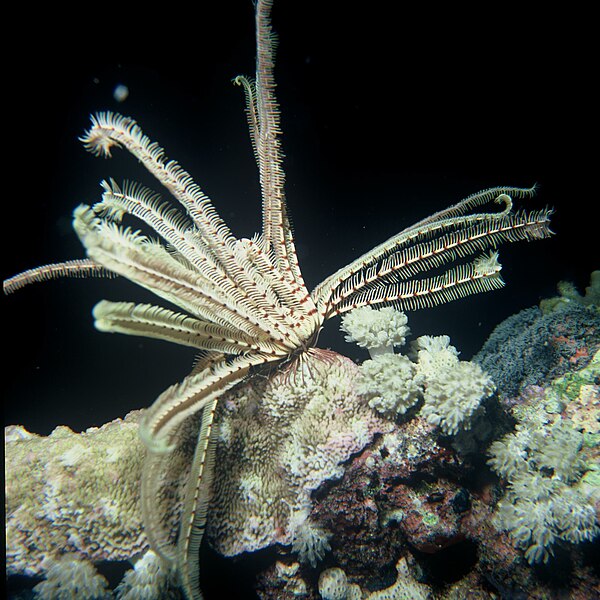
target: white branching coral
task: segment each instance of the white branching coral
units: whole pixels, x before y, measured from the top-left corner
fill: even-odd
[[[406,338],[410,332],[407,323],[408,319],[404,313],[391,307],[387,307],[377,310],[369,306],[365,306],[356,309],[342,316],[341,328],[346,334],[345,341],[354,342],[361,347],[367,348],[372,357],[388,352],[393,352],[394,347],[404,345]]]
[[[449,336],[421,336],[414,342],[417,358],[414,362],[405,356],[393,353],[393,346],[404,342],[408,331],[406,314],[390,308],[377,311],[369,308],[352,311],[343,322],[342,328],[352,334],[346,338],[354,340],[367,347],[373,356],[362,364],[358,391],[366,396],[371,407],[389,417],[404,413],[422,398],[423,404],[420,414],[432,424],[439,427],[444,434],[452,435],[469,428],[473,417],[480,406],[482,400],[491,395],[495,388],[490,378],[477,364],[459,360],[457,349],[450,345]],[[380,340],[397,340],[384,346]],[[399,327],[399,334],[394,336],[394,327]]]
[[[424,401],[421,413],[430,423],[440,427],[445,434],[454,435],[462,429],[469,429],[472,418],[479,407],[482,400],[492,394],[495,388],[491,380],[476,363],[461,361],[456,358],[454,363],[425,373],[420,368],[420,372],[424,379]],[[445,350],[441,354],[450,355]]]
[[[458,362],[458,352],[454,346],[450,345],[450,338],[446,335],[440,336],[421,336],[415,341],[413,345],[417,353],[419,368],[421,374],[429,379],[435,379],[437,372],[441,370],[445,371],[454,367]]]
[[[404,355],[387,353],[376,356],[371,360],[365,361],[361,366],[361,376],[357,388],[358,392],[366,396],[371,407],[380,413],[392,417],[397,414],[403,414],[420,399],[423,389],[421,379],[417,377],[417,365]]]
[[[440,427],[445,434],[455,435],[461,429],[468,429],[473,415],[480,405],[481,401],[493,393],[494,386],[491,380],[477,364],[459,360],[457,349],[450,345],[449,336],[422,336],[416,340],[415,345],[417,349],[419,372],[424,382],[424,401],[421,413],[430,423]]]
[[[571,543],[577,543],[594,538],[600,531],[596,521],[596,513],[592,497],[593,491],[581,483],[581,476],[585,469],[580,452],[582,448],[583,434],[573,428],[570,422],[559,417],[553,422],[535,415],[527,415],[517,427],[516,431],[491,444],[489,452],[491,458],[488,463],[494,471],[508,481],[508,492],[497,506],[496,521],[499,528],[507,530],[518,547],[523,549],[526,560],[530,563],[547,562],[553,551],[553,544],[558,540]]]
[[[71,555],[66,555],[56,560],[52,561],[46,573],[46,579],[35,586],[34,590],[36,597],[40,600],[71,600],[75,599],[96,600],[108,600],[113,597],[108,588],[108,582],[103,576],[99,574],[91,563]]]
[[[122,580],[115,590],[117,600],[138,600],[177,599],[181,597],[174,580],[173,573],[153,551],[150,550],[135,562],[134,568],[126,572]]]

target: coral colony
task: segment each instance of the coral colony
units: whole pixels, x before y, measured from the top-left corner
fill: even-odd
[[[270,24],[270,0],[256,2],[257,78],[236,77],[246,96],[248,124],[260,176],[263,210],[263,232],[250,239],[236,239],[194,180],[129,118],[110,113],[97,114],[82,141],[89,152],[108,157],[117,149],[128,150],[167,190],[178,204],[165,202],[142,186],[105,181],[103,198],[93,206],[76,207],[73,225],[88,258],[31,269],[4,282],[6,293],[36,281],[63,276],[122,276],[149,290],[180,311],[153,305],[102,301],[93,310],[98,330],[158,338],[203,351],[191,375],[162,393],[150,408],[78,435],[61,426],[45,439],[16,426],[7,428],[7,572],[45,577],[34,589],[38,597],[201,598],[199,548],[205,532],[213,548],[227,557],[279,545],[282,557],[260,580],[262,597],[315,597],[306,569],[321,569],[318,586],[322,598],[427,598],[432,586],[418,580],[404,536],[420,549],[444,548],[462,536],[458,515],[471,510],[473,520],[485,510],[448,478],[439,477],[439,490],[431,490],[433,470],[412,490],[410,480],[425,465],[460,465],[485,436],[486,402],[494,397],[495,383],[477,362],[461,361],[447,336],[417,338],[406,353],[395,352],[410,336],[404,311],[432,306],[503,286],[496,247],[503,242],[540,239],[549,236],[549,211],[513,211],[513,201],[530,197],[534,190],[504,187],[483,191],[406,229],[327,278],[309,294],[302,277],[286,210],[278,109],[273,82],[274,39]],[[577,544],[597,535],[588,454],[582,450],[584,433],[575,431],[568,417],[549,418],[515,414],[516,431],[496,438],[489,450],[491,468],[509,484],[497,511],[497,528],[507,530],[529,563],[548,561],[557,543]],[[359,367],[340,355],[313,347],[324,321],[339,314],[348,339],[367,349],[372,357]],[[111,591],[95,564],[128,559],[134,566]],[[361,531],[379,542],[367,574],[361,571],[357,541]],[[155,239],[121,223],[125,217],[151,227]],[[363,526],[343,527],[337,520],[363,514]],[[326,496],[315,499],[324,482],[338,482]],[[372,580],[379,567],[391,577],[386,583]],[[443,510],[447,496],[458,508],[453,516]],[[345,510],[335,510],[328,504],[334,497]],[[323,560],[337,561],[321,570]]]

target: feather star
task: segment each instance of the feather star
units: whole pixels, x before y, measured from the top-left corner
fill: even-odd
[[[314,348],[321,325],[331,317],[362,306],[393,306],[411,311],[502,287],[497,251],[493,251],[500,243],[549,237],[550,210],[513,212],[513,200],[531,197],[535,190],[501,186],[480,192],[407,228],[331,275],[309,293],[302,277],[286,208],[278,105],[275,98],[273,73],[275,40],[270,25],[271,0],[259,0],[256,4],[257,60],[256,79],[239,76],[233,81],[244,88],[251,141],[259,172],[262,201],[262,233],[249,239],[234,237],[207,197],[180,164],[166,158],[163,148],[148,139],[133,119],[108,112],[94,115],[91,127],[81,139],[87,151],[109,158],[116,147],[129,151],[170,193],[180,206],[162,202],[158,195],[136,184],[117,185],[114,181],[104,181],[102,200],[93,206],[79,206],[74,212],[74,228],[86,250],[88,258],[38,267],[4,281],[6,294],[29,283],[62,276],[122,276],[153,292],[182,312],[153,305],[102,301],[94,307],[95,326],[100,330],[162,339],[203,351],[202,358],[191,374],[162,393],[145,413],[139,432],[148,450],[142,482],[142,509],[146,534],[153,549],[176,569],[181,587],[189,599],[200,599],[198,552],[205,525],[215,447],[213,420],[219,396],[243,380],[252,369],[267,363],[300,362],[308,355],[324,358],[325,353]],[[168,463],[168,454],[178,444],[180,428],[187,418],[202,411],[203,416],[180,519],[177,543],[173,543],[156,509],[158,491]],[[126,215],[142,222],[156,233],[156,240],[120,223]]]

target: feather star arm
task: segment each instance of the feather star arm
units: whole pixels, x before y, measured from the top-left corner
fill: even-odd
[[[94,212],[108,220],[120,222],[124,214],[129,214],[139,219],[156,231],[174,251],[172,256],[180,258],[183,265],[188,267],[198,277],[205,280],[206,290],[211,289],[220,295],[220,299],[237,297],[242,304],[250,305],[252,311],[258,310],[263,315],[262,323],[272,322],[274,318],[293,330],[295,322],[288,301],[289,296],[277,296],[276,286],[271,285],[272,271],[267,270],[259,261],[254,260],[257,247],[248,240],[236,240],[232,247],[238,261],[244,268],[245,275],[240,281],[235,279],[212,258],[211,253],[201,237],[194,233],[191,225],[180,212],[175,210],[168,204],[160,204],[158,196],[136,184],[125,184],[122,190],[113,180],[101,183],[104,191],[101,201],[92,206]]]
[[[104,300],[95,305],[93,312],[96,328],[100,331],[140,336],[163,340],[203,350],[216,351],[228,354],[238,354],[254,350],[274,353],[276,349],[267,343],[256,343],[255,339],[234,328],[222,326],[169,310],[159,306],[129,302],[112,302]]]
[[[50,264],[27,270],[7,279],[3,283],[3,290],[5,294],[10,294],[30,284],[66,277],[84,278],[91,277],[103,277],[112,278],[117,276],[109,270],[89,259],[76,259],[59,263]]]
[[[324,319],[354,307],[370,303],[375,297],[379,303],[386,297],[402,306],[398,299],[402,297],[413,298],[407,305],[417,308],[447,301],[445,295],[431,294],[431,300],[415,302],[415,298],[425,299],[428,295],[428,289],[437,289],[441,280],[431,280],[432,288],[428,288],[424,280],[416,280],[387,294],[384,290],[386,285],[393,285],[402,280],[460,258],[464,258],[486,248],[495,248],[499,243],[542,238],[552,234],[549,228],[550,210],[511,213],[512,199],[505,191],[516,190],[516,196],[528,195],[533,190],[520,190],[516,188],[494,188],[469,197],[460,203],[410,227],[363,255],[322,282],[312,293],[313,299]],[[491,200],[505,204],[505,209],[499,212],[466,213]],[[463,294],[455,297],[486,290],[487,286],[458,285],[452,287],[457,292],[462,289]],[[460,272],[451,269],[443,276],[451,278]],[[377,293],[365,291],[376,287],[380,289]]]
[[[284,190],[285,176],[282,166],[281,135],[279,108],[275,95],[274,66],[274,57],[277,40],[270,23],[272,0],[257,3],[255,14],[257,41],[256,79],[238,77],[233,81],[243,86],[246,96],[248,121],[253,148],[258,162],[263,205],[263,217],[262,238],[265,250],[273,254],[276,267],[285,278],[297,288],[296,301],[306,302],[305,295],[306,288],[297,259],[297,254],[288,215]]]
[[[374,286],[380,287],[399,281],[410,279],[421,273],[430,271],[448,263],[467,257],[487,248],[493,248],[503,242],[524,239],[532,239],[539,236],[540,227],[549,221],[547,213],[535,211],[526,215],[506,216],[496,219],[474,220],[462,217],[452,219],[452,229],[440,237],[413,244],[392,253],[376,262],[365,265],[362,269],[341,281],[339,286],[334,292],[331,299],[331,308],[352,296]]]
[[[173,433],[187,417],[201,410],[213,399],[219,396],[244,378],[251,367],[283,358],[283,356],[273,357],[258,353],[236,356],[230,361],[224,360],[203,371],[189,375],[180,383],[170,387],[162,393],[145,413],[140,426],[140,435],[149,451],[156,453],[170,452],[173,448]]]
[[[230,278],[224,278],[219,285],[211,285],[202,277],[171,256],[162,245],[151,241],[140,233],[119,227],[115,224],[98,218],[90,208],[83,206],[75,211],[74,227],[91,258],[112,271],[128,278],[193,315],[227,326],[238,328],[257,339],[269,339],[283,348],[294,347],[295,336],[286,330],[264,310],[256,306]]]

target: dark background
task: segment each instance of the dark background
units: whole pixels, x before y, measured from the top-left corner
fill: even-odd
[[[286,156],[287,192],[304,277],[311,288],[338,268],[412,223],[477,191],[497,185],[540,186],[532,207],[555,206],[552,240],[506,246],[500,252],[506,288],[408,316],[415,335],[448,333],[465,358],[471,358],[500,320],[553,294],[557,281],[567,279],[584,288],[593,269],[599,268],[595,146],[591,59],[584,30],[589,14],[548,12],[526,16],[507,7],[497,13],[442,13],[425,4],[421,12],[389,12],[396,3],[369,3],[351,10],[347,2],[281,2],[274,8],[274,25],[280,37],[276,69]],[[165,5],[158,14],[126,7],[118,13],[103,5],[94,15],[25,13],[9,25],[19,34],[5,55],[3,230],[3,277],[34,266],[84,256],[70,223],[73,207],[100,199],[99,181],[109,177],[142,181],[157,188],[133,158],[117,150],[109,162],[86,153],[77,139],[88,126],[90,112],[109,109],[129,115],[194,177],[238,237],[250,237],[260,227],[260,203],[256,170],[247,133],[242,90],[230,84],[234,75],[254,72],[254,34],[251,2],[236,0],[186,13]],[[63,280],[29,287],[2,299],[5,423],[22,423],[35,432],[48,433],[60,423],[79,430],[148,406],[163,389],[189,373],[194,351],[155,341],[95,332],[90,312],[98,299],[150,301],[131,284],[120,280]],[[319,342],[358,359],[365,354],[343,341],[336,319],[328,325]],[[128,85],[130,96],[120,104],[111,96],[117,84]]]

